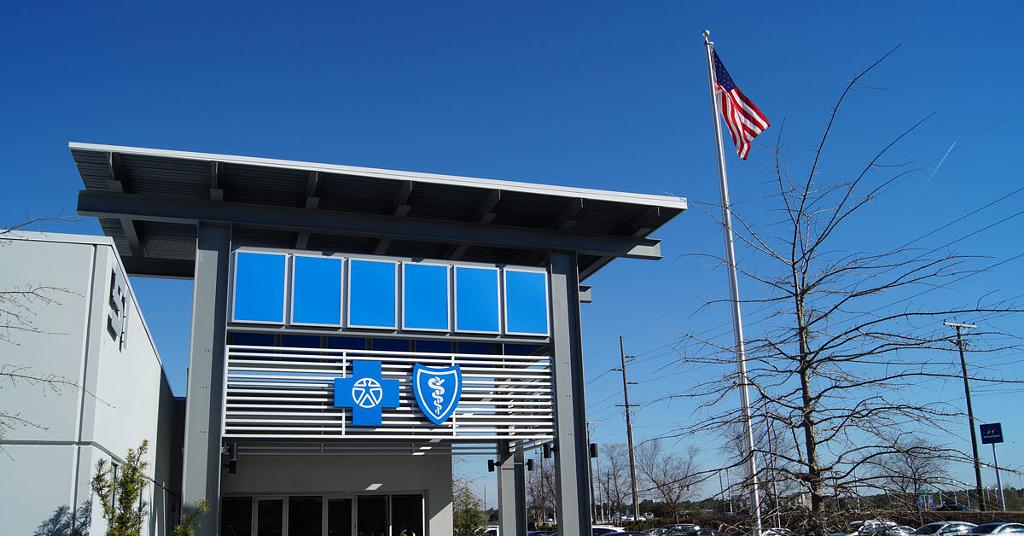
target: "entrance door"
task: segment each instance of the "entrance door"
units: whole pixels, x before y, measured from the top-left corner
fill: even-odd
[[[265,497],[258,496],[224,497],[221,503],[221,535],[226,536],[424,536],[424,498],[422,494],[381,494],[352,496],[308,495]]]
[[[388,495],[363,495],[358,497],[357,508],[357,536],[389,536],[388,525]]]
[[[353,500],[350,498],[342,498],[338,499],[328,498],[327,503],[326,520],[327,536],[353,536]]]
[[[256,512],[256,536],[283,536],[285,519],[284,510],[284,499],[280,498],[258,498]]]

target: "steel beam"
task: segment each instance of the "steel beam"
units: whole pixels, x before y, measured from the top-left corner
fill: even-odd
[[[556,500],[560,535],[565,536],[591,536],[589,481],[589,450],[586,426],[584,382],[577,255],[570,251],[551,251],[549,255],[552,326],[551,345],[555,406],[555,436],[557,449],[555,454]]]
[[[241,203],[140,195],[117,194],[84,190],[78,193],[78,214],[85,216],[127,218],[150,221],[193,224],[199,221],[230,223],[263,228],[305,230],[315,233],[449,243],[461,243],[503,248],[573,250],[582,254],[655,260],[660,258],[660,241],[647,238],[573,233],[515,227],[361,214],[324,210],[256,205]]]
[[[223,165],[219,162],[210,162],[210,186],[209,190],[210,194],[210,199],[216,201],[223,201],[224,196],[224,192],[222,184],[222,175]]]
[[[308,209],[316,209],[319,205],[319,198],[317,194],[320,182],[320,172],[310,172],[307,179],[304,207]],[[296,249],[306,249],[308,245],[309,235],[309,231],[299,231],[297,234],[296,245]]]
[[[130,275],[148,276],[166,278],[179,278],[190,279],[194,276],[195,261],[185,260],[151,258],[130,256],[121,258],[126,271]]]
[[[198,536],[216,536],[218,531],[221,465],[221,438],[223,403],[224,359],[226,316],[228,290],[231,225],[202,222],[198,224],[189,369],[187,384],[182,489],[182,509],[187,512],[199,501],[207,499],[210,511],[202,520],[197,532]]]
[[[488,224],[492,222],[497,215],[494,211],[501,199],[501,190],[494,190],[487,195],[478,210],[474,220],[482,224]],[[465,253],[469,246],[468,244],[458,244],[449,247],[448,251],[445,254],[445,258],[453,260],[459,260]]]
[[[413,184],[411,181],[404,182],[394,200],[391,212],[396,217],[406,217],[411,209],[411,205],[408,204],[408,200],[412,192]],[[392,238],[381,238],[375,247],[374,253],[378,255],[382,255],[386,254],[392,241]]]
[[[499,533],[504,536],[526,536],[527,527],[526,518],[525,463],[522,445],[511,447],[510,441],[498,441],[498,457],[500,464],[497,474],[498,482],[498,499]]]

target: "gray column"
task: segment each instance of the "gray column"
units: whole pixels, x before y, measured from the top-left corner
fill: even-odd
[[[498,509],[500,533],[503,536],[526,536],[526,511],[524,455],[521,447],[510,448],[510,441],[498,441],[498,458],[501,463],[498,472]]]
[[[188,512],[196,502],[205,499],[209,502],[210,512],[200,520],[199,536],[215,536],[219,529],[219,508],[221,461],[221,431],[226,315],[227,308],[231,225],[204,223],[198,225],[194,286],[190,355],[187,386],[183,464],[182,497],[182,510]]]
[[[556,493],[559,533],[563,536],[591,536],[589,484],[589,449],[587,443],[579,295],[578,266],[575,252],[551,250],[550,254],[551,302],[552,325],[551,346],[554,381],[556,451],[555,455]]]

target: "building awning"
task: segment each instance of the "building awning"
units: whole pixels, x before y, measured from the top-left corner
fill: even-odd
[[[684,197],[639,194],[519,182],[272,159],[72,142],[68,145],[86,188],[79,193],[78,214],[99,218],[104,233],[115,241],[127,270],[132,274],[192,278],[197,221],[232,222],[232,242],[238,246],[280,248],[535,266],[545,265],[547,249],[578,250],[581,279],[588,277],[616,257],[659,259],[660,243],[649,235],[687,207]]]

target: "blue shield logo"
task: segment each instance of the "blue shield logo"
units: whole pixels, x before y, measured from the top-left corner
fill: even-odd
[[[461,368],[457,365],[446,367],[429,367],[416,363],[413,368],[413,374],[412,383],[414,396],[419,407],[425,416],[436,425],[441,425],[453,414],[461,397],[462,385]]]

